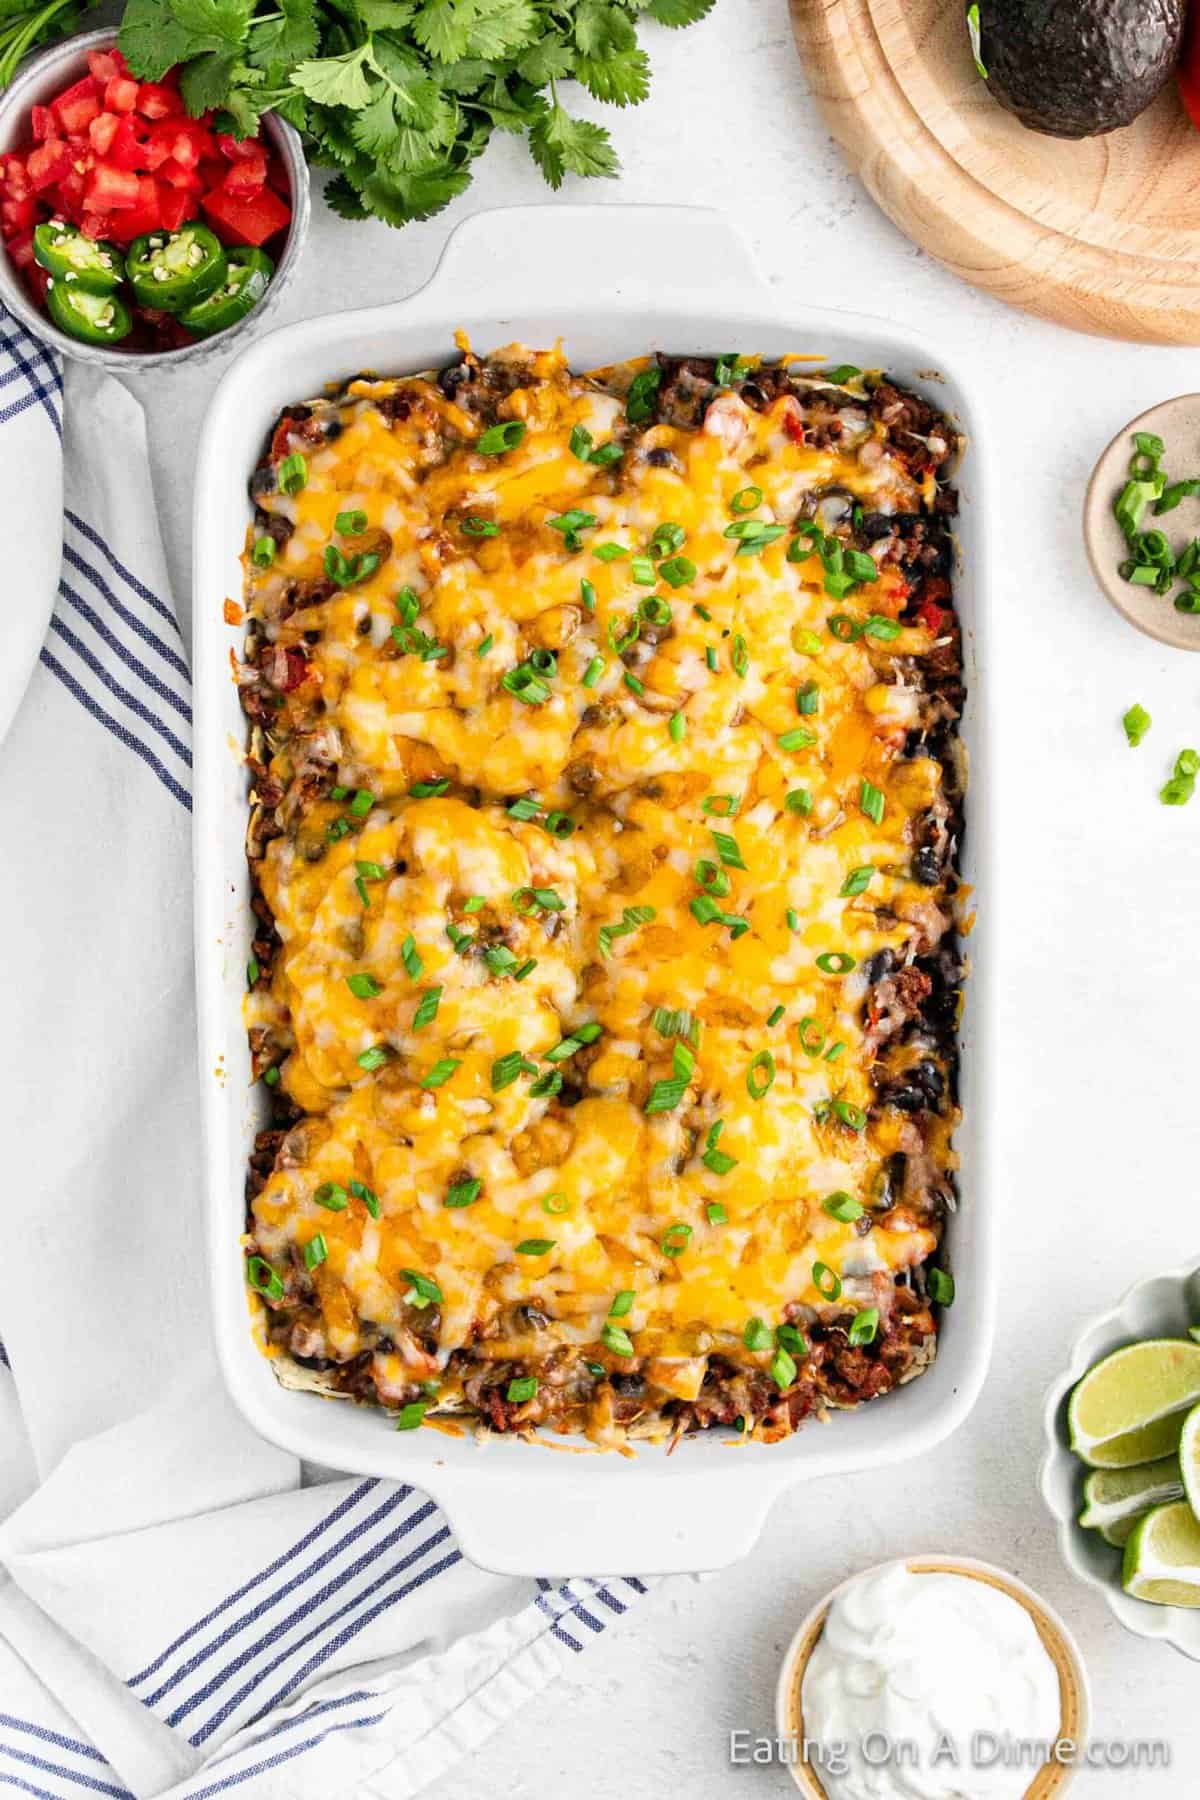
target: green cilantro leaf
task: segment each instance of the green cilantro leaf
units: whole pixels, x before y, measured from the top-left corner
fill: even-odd
[[[551,187],[558,190],[567,172],[585,176],[616,176],[619,171],[619,162],[606,129],[589,121],[572,118],[556,103],[537,118],[530,131],[530,149],[535,161]]]

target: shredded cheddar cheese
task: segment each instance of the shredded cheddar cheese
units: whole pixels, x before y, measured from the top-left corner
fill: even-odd
[[[918,1011],[889,1032],[887,979],[927,999],[922,959],[946,954],[955,882],[951,841],[933,879],[913,861],[936,827],[952,840],[958,793],[931,725],[954,714],[925,665],[957,635],[947,597],[925,599],[906,549],[936,541],[937,459],[900,440],[861,378],[832,390],[801,365],[742,373],[731,386],[647,369],[573,376],[562,354],[511,348],[448,379],[360,380],[282,421],[253,487],[260,515],[247,540],[245,693],[256,794],[249,849],[269,926],[247,1004],[252,1043],[283,1110],[252,1195],[251,1234],[276,1341],[322,1385],[409,1411],[464,1407],[497,1427],[582,1427],[600,1442],[739,1417],[769,1437],[841,1394],[832,1366],[852,1349],[881,1369],[890,1332],[904,1340],[887,1384],[918,1368],[934,1332],[921,1281],[952,1189],[953,1068],[946,1036]],[[283,493],[274,478],[284,457],[303,459],[303,485]]]

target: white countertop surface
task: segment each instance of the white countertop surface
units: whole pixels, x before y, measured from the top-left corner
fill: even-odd
[[[1076,1631],[1091,1677],[1096,1736],[1168,1739],[1174,1752],[1170,1773],[1080,1773],[1075,1792],[1131,1800],[1173,1800],[1200,1785],[1199,1669],[1171,1649],[1127,1635],[1064,1568],[1036,1488],[1042,1394],[1082,1321],[1111,1304],[1134,1278],[1174,1265],[1200,1247],[1194,1176],[1200,1158],[1196,1020],[1200,991],[1200,807],[1165,809],[1155,796],[1179,748],[1200,745],[1200,659],[1162,649],[1121,622],[1095,591],[1078,531],[1084,484],[1096,455],[1131,416],[1196,383],[1197,353],[1107,343],[1041,324],[965,287],[900,236],[845,168],[809,101],[782,0],[721,0],[707,23],[677,34],[646,28],[656,79],[650,104],[609,115],[628,172],[620,182],[568,183],[561,200],[709,203],[736,219],[772,283],[804,302],[870,311],[917,324],[974,376],[995,459],[994,695],[1000,728],[1000,891],[989,900],[1000,929],[1000,1125],[993,1196],[1003,1209],[1001,1322],[991,1375],[970,1421],[926,1463],[797,1487],[778,1504],[753,1555],[715,1579],[670,1581],[580,1659],[568,1678],[438,1785],[439,1800],[687,1796],[689,1800],[794,1793],[785,1769],[729,1766],[729,1730],[770,1731],[779,1656],[797,1622],[824,1590],[860,1566],[913,1550],[962,1551],[1006,1566],[1046,1595]],[[278,321],[404,296],[427,279],[452,223],[493,205],[554,201],[518,142],[498,136],[465,197],[435,220],[403,230],[337,221],[319,204],[302,268]],[[223,361],[144,385],[169,559],[184,613],[195,432]],[[1137,699],[1155,721],[1140,751],[1127,749],[1119,717]],[[1200,474],[1199,445],[1176,448],[1172,473]],[[1200,531],[1200,501],[1171,521]]]

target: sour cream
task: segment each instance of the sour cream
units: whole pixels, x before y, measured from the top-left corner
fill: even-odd
[[[1035,1777],[1036,1764],[1008,1762],[992,1752],[985,1733],[998,1745],[1030,1740],[1053,1745],[1062,1728],[1058,1673],[1026,1609],[1014,1597],[970,1576],[946,1572],[913,1573],[899,1563],[854,1581],[833,1603],[804,1673],[801,1698],[808,1758],[830,1800],[1020,1800]],[[915,1746],[913,1754],[896,1750],[901,1743]]]

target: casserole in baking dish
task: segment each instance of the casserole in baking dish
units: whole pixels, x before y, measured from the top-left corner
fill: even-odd
[[[819,1262],[825,1270],[817,1270],[818,1279],[832,1290],[831,1275],[849,1288],[839,1326],[823,1309],[828,1305],[820,1290],[790,1297],[809,1310],[794,1321],[772,1302],[790,1276],[780,1276],[774,1290],[761,1285],[775,1278],[770,1273],[771,1257],[759,1258],[744,1238],[745,1258],[728,1254],[731,1244],[719,1248],[707,1294],[700,1296],[701,1283],[690,1283],[677,1267],[687,1269],[690,1254],[708,1255],[707,1244],[726,1233],[736,1244],[738,1222],[736,1193],[741,1191],[742,1168],[724,1173],[725,1157],[752,1163],[754,1147],[747,1136],[738,1157],[734,1117],[753,1135],[786,1096],[784,1111],[790,1115],[793,1095],[809,1108],[806,1143],[831,1145],[830,1164],[857,1170],[867,1135],[854,1128],[875,1091],[862,1073],[880,1058],[872,1052],[872,1060],[864,1057],[862,991],[867,967],[880,950],[894,951],[908,941],[908,932],[899,928],[886,943],[876,935],[879,921],[869,925],[859,947],[866,953],[861,959],[843,940],[847,908],[856,910],[876,881],[908,884],[907,866],[902,880],[893,872],[900,859],[865,851],[845,868],[833,892],[814,905],[799,935],[788,924],[785,900],[779,942],[768,945],[771,958],[784,957],[774,981],[779,990],[768,1001],[758,976],[744,983],[740,978],[729,984],[734,1002],[744,1000],[743,985],[764,1017],[753,1026],[754,1041],[738,1039],[739,1066],[723,1067],[732,1038],[721,1039],[722,1053],[705,1069],[705,1027],[695,1048],[688,1028],[663,1035],[654,1024],[654,1015],[692,1011],[681,991],[671,1005],[669,995],[656,996],[645,1020],[646,1034],[636,1038],[636,1056],[628,1056],[635,1038],[621,1035],[629,1027],[616,1012],[606,1033],[597,1008],[590,1013],[571,999],[571,984],[585,981],[584,969],[598,966],[601,981],[610,983],[618,968],[628,967],[631,979],[642,982],[649,965],[646,952],[664,940],[647,937],[662,921],[681,944],[693,931],[704,946],[700,956],[727,958],[736,971],[743,952],[754,950],[755,929],[741,931],[729,921],[766,906],[775,866],[765,853],[790,825],[812,830],[803,799],[789,807],[786,795],[806,785],[807,734],[829,728],[852,689],[855,696],[892,684],[878,679],[876,658],[886,651],[887,626],[881,638],[862,631],[871,617],[886,618],[889,606],[875,605],[864,594],[868,584],[886,590],[882,571],[873,585],[860,580],[855,590],[854,572],[860,565],[851,564],[849,591],[838,599],[825,587],[825,569],[819,554],[805,563],[786,560],[794,532],[737,555],[733,553],[754,536],[753,523],[777,523],[767,512],[766,488],[776,478],[769,456],[766,481],[749,469],[727,497],[720,533],[709,507],[681,519],[656,505],[648,512],[609,513],[611,538],[631,553],[607,563],[585,547],[599,536],[599,524],[566,527],[546,525],[545,509],[530,532],[533,554],[553,560],[558,580],[571,579],[582,616],[567,643],[532,646],[554,659],[554,674],[541,656],[530,668],[531,656],[513,635],[503,670],[497,665],[496,676],[510,674],[518,686],[529,686],[536,698],[535,680],[552,688],[548,703],[525,702],[498,684],[500,695],[520,707],[525,731],[517,735],[524,744],[527,732],[536,737],[575,713],[571,733],[562,725],[564,744],[581,730],[599,733],[589,756],[597,780],[587,793],[573,789],[576,829],[568,838],[544,829],[544,821],[556,812],[571,818],[572,807],[561,804],[566,765],[580,758],[570,754],[556,771],[552,756],[536,779],[516,764],[509,783],[498,748],[491,757],[488,780],[467,782],[449,753],[464,748],[451,740],[462,729],[461,707],[428,707],[430,726],[438,713],[449,735],[439,747],[417,717],[409,718],[409,750],[418,748],[431,767],[386,767],[393,746],[371,749],[368,707],[360,708],[360,727],[365,734],[355,754],[377,759],[378,790],[364,780],[339,800],[323,794],[321,828],[327,845],[313,870],[334,869],[348,836],[357,843],[360,830],[409,831],[422,810],[434,826],[425,836],[436,863],[438,842],[450,842],[464,821],[455,806],[470,815],[468,822],[488,825],[491,852],[502,860],[511,857],[515,871],[511,887],[503,891],[503,915],[479,921],[483,908],[449,920],[456,932],[474,933],[487,926],[492,934],[475,955],[457,956],[452,939],[429,940],[429,974],[384,976],[383,964],[326,969],[337,980],[315,980],[303,1030],[311,1029],[317,1062],[328,1051],[337,1060],[344,1033],[353,1060],[373,1047],[382,1048],[389,1070],[408,1067],[407,1042],[422,1031],[434,1030],[457,982],[464,1000],[493,985],[503,993],[510,1009],[488,1027],[495,1031],[525,1005],[523,991],[539,971],[517,983],[511,974],[490,983],[483,978],[483,948],[508,949],[518,961],[542,961],[525,939],[539,931],[547,947],[545,959],[562,954],[564,1011],[557,1015],[568,1028],[544,1042],[531,1040],[529,1058],[538,1073],[522,1070],[516,1081],[499,1091],[503,1103],[530,1104],[529,1092],[548,1072],[561,1074],[579,1093],[576,1114],[581,1107],[602,1106],[613,1097],[583,1090],[604,1076],[603,1059],[624,1054],[637,1064],[636,1078],[622,1098],[647,1143],[660,1133],[693,1132],[692,1099],[683,1100],[697,1068],[730,1104],[722,1116],[729,1121],[711,1144],[707,1119],[694,1147],[700,1154],[684,1157],[682,1168],[667,1169],[669,1191],[643,1193],[644,1208],[636,1222],[655,1253],[645,1265],[654,1271],[653,1289],[639,1279],[612,1281],[603,1269],[604,1293],[589,1291],[581,1267],[587,1260],[581,1247],[575,1255],[567,1286],[575,1285],[582,1304],[583,1324],[578,1328],[589,1345],[600,1328],[601,1352],[585,1358],[620,1376],[620,1338],[603,1345],[605,1327],[613,1326],[636,1344],[642,1332],[647,1332],[646,1352],[661,1349],[663,1364],[676,1357],[677,1342],[666,1339],[673,1308],[687,1306],[686,1290],[701,1298],[698,1310],[711,1312],[738,1371],[735,1379],[755,1384],[751,1393],[763,1396],[735,1416],[752,1417],[755,1429],[735,1439],[730,1432],[695,1432],[681,1442],[671,1457],[643,1450],[636,1457],[554,1456],[515,1440],[511,1431],[493,1435],[481,1451],[472,1433],[445,1424],[438,1430],[395,1432],[395,1407],[330,1405],[306,1393],[283,1387],[254,1343],[248,1329],[242,1235],[246,1159],[252,1154],[255,1136],[271,1122],[264,1102],[271,1092],[260,1082],[251,1086],[242,1017],[246,967],[252,956],[250,887],[244,856],[246,769],[234,749],[246,741],[237,690],[229,680],[230,628],[221,620],[225,600],[238,594],[243,583],[238,554],[251,515],[244,490],[280,410],[301,396],[321,396],[325,383],[346,384],[360,369],[412,370],[444,368],[447,362],[447,335],[459,323],[482,352],[519,340],[537,346],[552,344],[561,331],[575,370],[620,364],[656,349],[711,359],[731,345],[751,348],[769,362],[798,349],[813,355],[813,366],[827,375],[841,361],[888,369],[902,388],[912,389],[958,430],[966,430],[968,449],[962,468],[962,505],[955,536],[962,539],[961,566],[955,574],[956,601],[962,618],[967,691],[962,733],[971,756],[971,801],[977,800],[981,780],[986,780],[985,743],[981,735],[980,683],[978,681],[981,599],[980,447],[963,390],[944,376],[929,378],[933,354],[899,331],[876,323],[787,308],[761,288],[736,240],[712,215],[680,213],[661,209],[557,208],[470,221],[452,240],[434,284],[400,306],[309,322],[267,338],[236,363],[215,398],[205,435],[198,484],[196,554],[198,709],[199,731],[197,916],[204,1069],[219,1071],[206,1104],[210,1177],[210,1244],[214,1271],[218,1346],[228,1379],[246,1413],[265,1433],[318,1461],[377,1473],[403,1475],[439,1497],[449,1510],[468,1554],[495,1568],[609,1570],[622,1566],[646,1570],[718,1565],[736,1556],[752,1542],[772,1495],[804,1475],[847,1469],[925,1451],[965,1415],[984,1372],[991,1325],[988,1212],[981,1193],[979,1146],[987,1114],[987,1091],[977,1087],[975,1071],[980,1031],[988,1016],[980,1000],[988,985],[986,937],[977,932],[971,937],[972,968],[961,1071],[965,1118],[955,1141],[962,1156],[962,1204],[948,1233],[949,1261],[955,1273],[960,1298],[941,1323],[939,1356],[921,1379],[902,1386],[873,1406],[851,1410],[828,1427],[809,1429],[770,1445],[758,1440],[785,1435],[793,1420],[787,1380],[782,1388],[770,1371],[780,1347],[801,1367],[796,1340],[779,1339],[780,1324],[809,1340],[806,1324],[824,1327],[852,1326],[855,1315],[878,1311],[877,1334],[887,1307],[875,1305],[875,1286],[867,1285],[883,1275],[888,1294],[898,1286],[893,1278],[903,1263],[881,1258],[883,1266],[835,1264],[839,1248],[853,1252],[855,1218],[838,1220],[837,1194],[862,1202],[852,1182],[814,1175],[810,1190],[819,1198],[833,1198],[833,1210],[805,1211],[805,1229],[828,1234],[832,1256],[809,1253],[806,1238],[799,1238],[795,1254],[807,1256],[809,1276]],[[850,667],[850,652],[863,660],[857,664],[859,685],[835,680],[827,699],[818,693],[818,708],[829,704],[829,718],[802,710],[812,703],[809,681],[822,685],[820,672],[793,680],[787,675],[787,687],[766,684],[758,671],[758,685],[769,692],[755,700],[756,755],[776,787],[785,774],[778,820],[756,823],[749,812],[738,820],[701,811],[703,798],[732,793],[732,784],[718,784],[705,763],[704,719],[688,710],[698,703],[673,704],[671,710],[624,715],[624,700],[638,698],[624,677],[655,687],[638,670],[648,647],[658,662],[679,658],[691,646],[694,604],[708,604],[683,581],[677,590],[666,576],[651,589],[634,579],[634,559],[648,555],[655,569],[673,556],[696,564],[699,571],[709,552],[709,536],[718,537],[729,561],[737,565],[737,580],[760,578],[779,563],[790,582],[807,573],[811,581],[801,586],[813,603],[813,622],[797,629],[817,631],[824,621],[823,655],[813,663],[828,662],[830,670]],[[611,788],[627,751],[643,760],[651,749],[662,775],[690,772],[687,762],[671,760],[690,752],[696,759],[695,772],[705,774],[705,792],[697,804],[670,808],[651,795],[642,797],[666,846],[659,899],[609,891],[621,879],[620,856],[599,884],[580,877],[579,868],[541,866],[550,857],[609,854],[619,812],[611,803]],[[438,1165],[437,1232],[470,1220],[478,1206],[493,1212],[477,1213],[479,1219],[492,1218],[492,1240],[497,1240],[496,1199],[513,1207],[495,1266],[503,1266],[505,1282],[488,1286],[488,1270],[476,1271],[488,1293],[514,1279],[514,1270],[532,1268],[539,1253],[516,1248],[528,1240],[558,1239],[571,1227],[572,1209],[578,1204],[568,1181],[550,1186],[543,1168],[563,1168],[562,1159],[520,1176],[528,1191],[507,1195],[493,1168],[494,1195],[484,1199],[485,1170],[461,1174],[454,1167]],[[279,1235],[256,1242],[252,1250],[283,1279],[315,1230],[310,1213],[323,1212],[320,1235],[325,1238],[325,1263],[347,1262],[347,1247],[338,1238],[339,1230],[354,1226],[348,1217],[357,1202],[358,1229],[370,1221],[370,1208],[333,1172],[322,1174],[335,1187],[345,1187],[348,1204],[332,1211],[313,1206],[312,1194],[323,1182],[314,1181],[301,1198],[281,1192],[276,1224]],[[815,957],[832,957],[832,967],[815,971],[820,1003],[811,1013],[819,1025],[805,1033],[815,1045],[817,1029],[825,1029],[827,1049],[842,1040],[848,1049],[829,1063],[800,1048],[798,989],[814,977],[811,969],[798,984],[786,958],[796,950],[790,941],[815,925],[832,933],[829,946],[809,944]],[[907,821],[931,816],[926,811],[929,797],[890,795],[869,773],[859,777],[858,799],[865,796],[868,810],[858,808],[856,829],[865,839],[878,830],[872,789],[884,794],[883,829],[890,823],[909,848],[909,859],[922,846],[909,835]],[[453,1094],[463,1073],[480,1090],[476,1096],[491,1106],[491,1066],[510,1050],[488,1058],[489,1040],[464,1058],[439,1045],[420,1066],[421,1080],[436,1071],[438,1062],[457,1061],[462,1066],[421,1094]],[[700,1394],[691,1400],[656,1382],[668,1398],[653,1403],[640,1418],[617,1418],[614,1398],[612,1427],[663,1435],[700,1420],[686,1415],[686,1408],[702,1403],[708,1367],[700,1380]],[[393,619],[405,643],[396,646],[401,653],[382,673],[390,680],[409,662],[419,681],[442,678],[436,672],[441,658],[421,659],[420,637],[438,641],[429,615],[421,611],[410,621],[400,610]],[[642,623],[652,628],[632,654],[617,629],[612,647],[607,640],[607,609],[620,575],[637,614],[637,595],[658,597],[670,611],[654,604],[641,612]],[[320,519],[321,541],[311,545],[323,570],[325,549],[330,546],[354,573],[351,558],[380,553],[355,542],[357,532],[337,529],[337,512],[371,511],[369,497],[347,489],[346,504],[336,503],[329,519]],[[736,674],[732,658],[743,659],[734,636],[744,637],[752,665],[751,634],[728,623],[729,637],[696,642],[701,670],[709,674],[707,648],[714,649],[718,659],[717,692],[726,683],[754,680],[754,671]],[[425,598],[419,569],[396,581],[377,568],[357,566],[362,580],[338,589],[348,607],[357,606],[373,582],[390,606],[404,587],[412,587],[419,602]],[[608,406],[622,433],[619,415],[631,370],[625,369],[596,383],[594,391],[572,382],[564,390],[569,405]],[[398,1294],[430,1300],[432,1306],[415,1308],[414,1325],[432,1310],[443,1312],[431,1292],[422,1293],[414,1275],[439,1290],[448,1316],[454,1307],[447,1288],[427,1263],[401,1263],[410,1272]],[[343,1016],[345,1005],[361,1010],[369,1024],[370,1009],[382,1002],[394,1015],[394,1043],[387,1028],[362,1046]],[[685,247],[703,238],[711,271],[703,297],[687,291],[672,271],[686,267]],[[574,508],[602,519],[601,488],[591,485],[593,475],[606,476],[603,464],[586,464],[571,452],[568,432],[564,455],[586,484],[586,503]],[[911,1060],[930,1064],[917,1085],[944,1083],[944,1092],[951,1092],[954,1050],[942,1041],[927,1056]],[[702,556],[692,555],[688,544],[656,558],[649,543],[660,522],[695,532]],[[525,896],[524,888],[551,891],[575,908],[566,942],[545,930],[559,910]],[[986,833],[978,830],[973,813],[963,873],[969,883],[985,881]],[[944,1209],[939,1204],[936,1226],[914,1217],[915,1264],[938,1266],[941,1252],[930,1261]],[[586,578],[596,591],[598,617],[606,638],[577,671],[573,664],[598,627],[583,596],[580,584]],[[584,676],[598,655],[607,663],[601,679],[620,684],[616,701],[583,688]],[[439,1016],[412,1033],[421,990],[440,986]],[[309,1325],[314,1330],[327,1330],[324,1311],[301,1318],[302,1305],[287,1320],[288,1352],[306,1354],[301,1337],[291,1344],[291,1327]],[[623,723],[581,726],[584,705],[617,705]],[[295,1022],[282,1021],[282,1035],[272,1040],[272,1051],[285,1051],[279,1090],[290,1086],[285,1065],[295,1055],[289,1033]],[[532,263],[516,272],[507,253],[508,234],[518,226]],[[314,1090],[291,1095],[292,1104],[326,1124],[324,1100]],[[406,860],[398,835],[380,858],[364,853],[351,860],[384,866]],[[646,1113],[646,1104],[657,1082],[665,1085],[664,1101],[681,1087],[679,1105]],[[346,976],[367,974],[385,990],[362,998],[349,988]],[[479,1198],[448,1209],[442,1203],[454,1186],[468,1191],[478,1179],[481,1183]],[[823,539],[837,536],[836,495],[815,525]],[[504,465],[520,466],[524,443],[503,449],[490,479],[497,481]],[[507,809],[524,798],[540,804],[537,819],[511,817]],[[580,1024],[602,1023],[602,1037],[570,1047]],[[284,977],[272,957],[269,975],[261,975],[251,1004],[259,1005],[258,989],[265,980],[272,994]],[[867,389],[850,376],[841,385],[851,390],[840,398],[867,406]],[[525,1402],[507,1397],[511,1383],[523,1375],[506,1368],[500,1393],[504,1406],[519,1409]],[[379,1082],[333,1083],[351,1096],[381,1091]],[[901,1274],[899,1288],[916,1295],[927,1313],[919,1277]],[[609,936],[609,956],[598,954],[601,925],[633,926]],[[466,618],[454,662],[487,663],[466,649]],[[839,640],[840,625],[831,633],[827,621],[838,612],[849,618],[849,643]],[[548,1383],[553,1351],[524,1376]],[[480,1399],[494,1387],[483,1367],[486,1356],[474,1370]],[[923,626],[901,619],[893,595],[890,623],[920,635]],[[686,432],[679,444],[656,446],[690,454],[693,438],[701,440],[703,432]],[[721,916],[697,919],[691,900],[708,900]],[[488,535],[472,540],[472,564],[497,541]],[[818,1062],[829,1085],[819,1094],[812,1087],[810,1068]],[[615,285],[603,270],[626,266],[639,272]],[[481,1409],[493,1424],[524,1422],[506,1412],[499,1422],[489,1402]],[[589,426],[595,448],[607,443],[602,419]],[[630,1309],[611,1316],[616,1297],[635,1292]],[[948,750],[928,759],[940,771],[955,766]],[[828,1035],[835,1013],[844,1013],[856,1036],[840,1028]],[[461,454],[492,468],[492,458],[465,445]],[[737,1024],[709,1021],[719,1034],[751,1031]],[[315,1364],[332,1362],[319,1338],[313,1338]],[[380,1190],[362,1175],[349,1176],[369,1190],[384,1210]],[[789,1007],[787,1021],[766,1024],[779,1002]],[[821,1101],[841,1101],[846,1117],[839,1111],[821,1117]],[[618,1156],[622,1149],[609,1132],[603,1141],[606,1156]],[[573,1414],[565,1422],[598,1429],[584,1411]],[[819,777],[812,788],[815,809],[828,799]],[[329,828],[348,815],[347,834],[328,839]],[[768,611],[759,606],[757,624],[769,636],[772,629]],[[330,1385],[328,1367],[308,1370],[319,1385]],[[772,710],[781,693],[789,696],[786,720]],[[868,1362],[879,1338],[844,1348],[864,1351]],[[922,431],[920,418],[908,417],[918,436],[935,439],[936,430]],[[753,527],[726,540],[724,532],[730,526],[748,522]],[[949,1154],[940,1159],[937,1179],[950,1178]],[[695,1371],[661,1369],[661,1373],[695,1381]],[[529,1531],[529,1507],[536,1492],[537,1530]],[[764,488],[764,504],[751,506],[753,495],[740,489]],[[500,1291],[498,1301],[522,1304],[522,1294]],[[775,1334],[769,1352],[753,1323]],[[281,1031],[281,1022],[257,1019],[262,1031]],[[363,667],[345,665],[350,680],[363,681]],[[869,864],[874,871],[860,895],[854,892]],[[293,995],[288,990],[274,1001],[290,1012]],[[585,549],[575,551],[566,539],[574,528]],[[450,1258],[445,1266],[454,1279],[464,1259]],[[532,1202],[538,1215],[528,1231],[529,1218],[520,1208]],[[529,282],[539,296],[536,307],[523,299]],[[741,394],[737,400],[754,418],[764,418]],[[817,839],[818,863],[829,854],[827,840]],[[838,1060],[848,1068],[845,1091],[839,1086]],[[640,918],[636,908],[655,906],[654,920]],[[660,626],[681,626],[656,644]],[[315,659],[325,656],[320,637],[310,647]],[[489,755],[482,733],[475,747],[481,758]],[[443,793],[425,791],[447,779],[452,785]],[[351,1309],[354,1319],[367,1321],[371,1310]],[[891,1109],[899,1121],[913,1118],[903,1107]],[[855,970],[842,969],[842,956],[854,956]],[[590,949],[577,943],[580,933],[591,932]],[[275,898],[282,903],[290,882],[282,881]],[[949,894],[934,884],[933,905]],[[339,884],[332,909],[337,914],[343,904]],[[729,510],[736,492],[745,513]],[[668,1162],[679,1160],[676,1146],[665,1151]],[[481,644],[487,633],[477,631],[481,620],[470,620]],[[396,1398],[400,1407],[413,1405],[400,1390]],[[344,572],[342,562],[334,562],[335,583]],[[363,923],[361,899],[356,897],[357,924]],[[284,454],[306,456],[299,443]],[[399,934],[399,968],[407,932]],[[883,972],[879,967],[871,971],[873,989]],[[315,483],[309,504],[315,505],[321,482]],[[371,879],[360,875],[374,904]],[[810,1394],[815,1405],[834,1395]],[[568,1211],[555,1212],[566,1192]],[[565,1043],[568,1047],[556,1059],[548,1055]],[[461,895],[463,902],[476,899],[476,889]],[[688,1247],[680,1257],[670,1251],[683,1243]],[[464,1401],[471,1370],[461,1380]],[[633,723],[633,733],[622,739],[625,723]],[[786,1051],[769,1034],[789,1040]],[[316,1174],[316,1163],[305,1163],[306,1174]],[[734,1204],[717,1191],[723,1182]],[[867,1319],[858,1334],[865,1337],[872,1323]],[[646,764],[643,786],[655,772]],[[900,888],[887,887],[889,904]],[[355,1354],[383,1347],[364,1344]],[[683,731],[671,721],[683,713]],[[495,608],[501,621],[513,612]],[[718,1152],[707,1165],[703,1161],[712,1148]],[[871,555],[867,540],[857,554]],[[321,960],[329,946],[315,945]],[[828,886],[829,869],[823,867],[822,883]],[[702,879],[696,880],[696,864],[703,864]],[[681,488],[676,496],[681,506],[687,495]],[[664,536],[653,549],[668,549]],[[263,854],[278,840],[268,837]],[[348,787],[348,781],[331,782],[332,787]],[[274,1170],[277,1154],[265,1159]],[[603,908],[619,902],[611,916]],[[425,942],[416,945],[424,961]],[[576,1212],[574,1230],[585,1213]],[[801,1402],[797,1416],[811,1408]],[[620,508],[620,495],[608,496]],[[612,1238],[608,1229],[594,1236]],[[513,1144],[520,1131],[507,1134]],[[781,1361],[777,1373],[788,1374]],[[786,976],[796,987],[791,993]],[[840,888],[851,886],[844,896]]]
[[[955,1052],[961,961],[954,936],[961,787],[956,745],[963,672],[950,586],[955,430],[924,401],[857,367],[666,355],[591,375],[572,374],[563,353],[512,345],[481,359],[467,350],[437,374],[367,379],[283,411],[252,477],[241,697],[251,725],[249,849],[259,927],[249,968],[251,1052],[276,1104],[252,1157],[247,1273],[280,1378],[394,1409],[400,1427],[469,1412],[485,1429],[582,1431],[600,1447],[723,1424],[771,1443],[812,1414],[873,1399],[927,1367],[952,1277],[930,1262],[954,1196]]]

